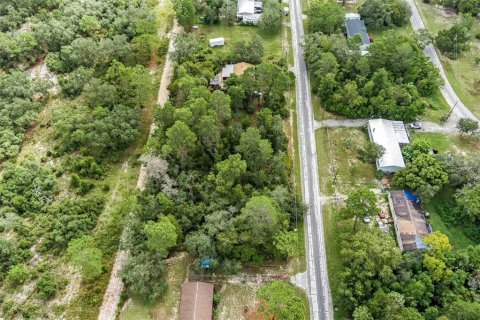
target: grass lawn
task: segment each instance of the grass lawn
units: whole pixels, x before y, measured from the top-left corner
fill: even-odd
[[[334,319],[348,319],[348,314],[342,307],[338,292],[339,288],[338,286],[340,282],[340,273],[342,270],[342,262],[339,254],[341,249],[341,236],[340,227],[336,218],[335,217],[335,204],[327,203],[323,205],[322,213],[323,213],[324,232],[327,260],[327,268],[330,287],[331,290],[334,308]]]
[[[476,245],[477,243],[465,235],[462,230],[461,226],[454,225],[445,223],[435,209],[434,204],[439,201],[451,198],[453,195],[453,190],[451,189],[441,190],[430,202],[431,203],[426,204],[426,211],[430,213],[429,221],[435,231],[439,231],[444,234],[448,236],[451,244],[453,245],[454,249],[462,249],[466,248],[470,245]]]
[[[267,34],[262,32],[258,27],[252,26],[244,26],[240,25],[228,26],[223,24],[213,25],[205,25],[201,24],[198,31],[199,35],[204,36],[206,42],[207,41],[212,38],[221,37],[225,37],[225,46],[212,48],[214,52],[218,52],[227,55],[230,51],[231,44],[238,40],[250,40],[255,35],[259,35],[262,40],[264,48],[264,58],[280,58],[282,53],[281,40],[281,34]]]
[[[469,51],[462,53],[459,57],[457,61],[451,60],[444,56],[437,50],[448,79],[457,94],[462,101],[475,115],[480,116],[480,70],[478,65],[476,65],[474,59],[479,56],[480,48],[480,40],[475,39],[474,35],[480,32],[480,21],[477,19],[474,24],[473,28],[470,32],[472,36],[470,42],[471,47]],[[441,30],[450,27],[458,16],[452,12],[430,5],[424,3],[420,0],[415,0],[417,6],[419,10],[425,25],[428,30],[435,35]]]
[[[362,147],[368,140],[368,135],[363,129],[355,128],[343,128],[322,128],[316,130],[317,155],[318,161],[320,185],[321,192],[331,196],[335,191],[333,183],[336,175],[336,184],[337,192],[341,194],[348,194],[356,188],[360,186],[364,186],[372,188],[378,184],[375,178],[376,169],[374,164],[364,163],[357,159],[357,149]]]
[[[478,156],[480,149],[480,143],[468,135],[455,135],[440,133],[413,132],[411,135],[412,140],[421,139],[425,139],[430,142],[433,147],[441,153],[448,153],[461,154],[467,156]]]
[[[218,317],[214,318],[220,320],[243,319],[265,319],[258,310],[260,303],[259,299],[257,297],[256,292],[262,284],[247,283],[235,284],[227,283],[222,289],[220,302],[217,308],[218,312]],[[301,320],[306,320],[310,319],[309,315],[308,298],[306,294],[303,290],[296,288],[296,294],[305,302],[305,312],[306,316],[305,319],[298,319]]]
[[[221,300],[217,308],[218,312],[218,320],[237,319],[244,319],[248,316],[253,317],[256,313],[259,303],[256,294],[259,285],[247,284],[226,284],[225,288],[221,294]]]

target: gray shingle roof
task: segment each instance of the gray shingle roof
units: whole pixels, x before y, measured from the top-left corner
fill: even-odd
[[[370,44],[370,40],[367,31],[366,27],[363,20],[357,19],[349,19],[345,21],[346,31],[347,29],[347,35],[349,38],[352,37],[357,34],[360,34],[362,41],[363,44]]]

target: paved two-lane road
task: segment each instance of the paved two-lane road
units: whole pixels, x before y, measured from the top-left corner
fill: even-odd
[[[296,80],[296,100],[301,176],[301,183],[304,203],[308,206],[308,213],[305,218],[305,235],[307,258],[307,288],[310,305],[311,320],[333,320],[333,311],[328,279],[321,202],[318,173],[314,122],[311,103],[310,86],[303,50],[303,43],[304,35],[300,0],[291,0],[290,5],[293,53],[294,57],[294,65]]]
[[[451,107],[455,107],[452,113],[456,120],[463,118],[469,118],[478,121],[478,119],[462,102],[453,89],[446,76],[445,72],[435,49],[433,45],[431,44],[424,49],[424,53],[431,59],[435,66],[439,69],[441,76],[446,84],[441,88],[441,92],[447,102]],[[410,19],[414,31],[421,29],[425,29],[425,27],[415,3],[414,0],[407,0],[412,10],[412,15]]]

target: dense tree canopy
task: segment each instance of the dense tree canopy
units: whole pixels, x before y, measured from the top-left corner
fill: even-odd
[[[442,186],[448,182],[448,175],[445,171],[442,164],[434,157],[428,154],[420,154],[407,164],[406,168],[401,170],[394,175],[394,182],[400,186],[405,186],[414,190],[421,196],[423,200],[428,201],[439,191]]]
[[[317,0],[311,2],[307,12],[308,16],[308,28],[309,32],[313,33],[317,32],[321,32],[325,34],[329,34],[336,33],[340,31],[344,24],[345,14],[341,7],[334,1],[327,1]]]
[[[359,7],[358,11],[364,20],[367,26],[372,27],[381,27],[402,26],[408,23],[411,14],[411,10],[408,4],[405,0],[367,0]]]
[[[326,109],[353,118],[380,117],[403,120],[414,120],[417,115],[423,113],[428,106],[422,97],[430,95],[437,89],[440,82],[438,71],[423,53],[416,42],[409,37],[399,36],[392,32],[387,32],[377,39],[369,48],[370,55],[361,56],[357,49],[357,45],[349,43],[342,35],[335,34],[328,36],[317,33],[307,36],[305,48],[306,56],[313,79],[314,90],[320,97]]]

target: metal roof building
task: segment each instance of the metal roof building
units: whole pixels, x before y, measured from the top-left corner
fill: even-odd
[[[401,152],[400,145],[409,143],[409,137],[402,121],[394,121],[382,119],[373,119],[368,121],[368,132],[371,141],[384,147],[385,148],[385,152],[381,158],[376,161],[377,169],[388,173],[397,171],[405,167],[405,163]]]
[[[364,45],[370,45],[370,41],[369,37],[364,21],[360,19],[346,19],[345,24],[348,38],[355,36],[353,35],[359,34],[361,37],[363,46]]]
[[[179,320],[212,320],[213,295],[214,287],[213,283],[198,282],[187,282],[182,285],[182,289],[179,312]]]
[[[263,9],[263,5],[261,1],[249,0],[238,0],[237,7],[237,18],[244,22],[254,23],[255,24],[259,22]]]

